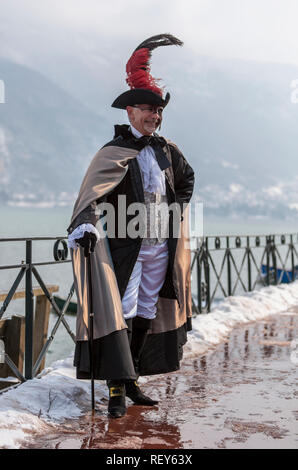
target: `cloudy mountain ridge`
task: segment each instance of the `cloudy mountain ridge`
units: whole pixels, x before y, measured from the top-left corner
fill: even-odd
[[[107,125],[104,117],[91,110],[55,84],[39,73],[28,68],[5,60],[0,60],[0,78],[5,82],[5,103],[0,105],[0,175],[1,191],[0,196],[7,201],[20,200],[37,202],[57,199],[59,194],[67,200],[77,191],[82,175],[95,152],[103,145],[107,131]]]
[[[164,113],[164,121],[160,133],[177,143],[196,171],[196,196],[203,200],[205,208],[210,214],[225,215],[238,212],[258,215],[293,216],[298,208],[297,180],[298,170],[298,105],[291,101],[291,83],[298,75],[298,67],[276,64],[266,64],[236,60],[221,60],[199,57],[193,60],[185,54],[183,62],[171,61],[165,62],[156,57],[155,66],[163,77],[175,77],[175,83],[167,82],[172,98]],[[82,81],[82,73],[78,82],[73,72],[73,83],[70,88],[63,80],[58,85],[38,72],[6,60],[0,60],[0,78],[6,82],[6,103],[0,105],[0,198],[10,203],[28,204],[63,203],[72,204],[86,168],[95,152],[112,137],[112,124],[125,120],[124,112],[111,109],[108,101],[113,94],[112,89],[115,85],[115,76],[111,83],[104,77],[104,69],[93,76],[89,70],[85,71],[85,87]],[[89,90],[99,89],[91,99],[87,92],[89,84]],[[105,109],[104,116],[98,112]]]

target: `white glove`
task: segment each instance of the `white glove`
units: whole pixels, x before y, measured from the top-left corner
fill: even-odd
[[[76,249],[80,246],[76,241],[76,240],[84,237],[84,232],[92,233],[96,235],[96,242],[100,239],[100,235],[98,231],[95,226],[89,223],[85,224],[82,224],[77,227],[68,237],[68,247],[71,248]]]

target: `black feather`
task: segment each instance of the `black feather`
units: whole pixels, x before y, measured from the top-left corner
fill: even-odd
[[[142,42],[135,50],[134,52],[142,48],[146,48],[150,50],[151,51],[158,47],[163,46],[175,45],[182,46],[183,42],[177,38],[170,34],[160,34],[151,37]]]

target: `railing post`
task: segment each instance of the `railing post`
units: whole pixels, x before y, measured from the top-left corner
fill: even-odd
[[[26,240],[26,269],[25,288],[26,292],[25,297],[25,379],[33,379],[33,326],[34,322],[33,303],[32,276],[32,240]]]
[[[229,243],[229,238],[227,235],[226,239],[227,245],[227,275],[228,291],[228,295],[230,296],[232,295],[231,270],[230,250]]]
[[[274,279],[274,285],[277,285],[277,268],[276,255],[275,250],[276,252],[275,241],[275,235],[273,235],[271,240],[271,244],[272,260],[273,265]]]
[[[205,304],[204,308],[209,314],[210,310],[210,270],[208,260],[208,240],[206,236],[206,240],[202,244],[200,249],[197,247],[198,252],[197,257],[197,293],[198,299],[197,306],[199,313],[203,313],[202,300],[206,303]],[[202,282],[202,264],[204,271],[204,282]]]
[[[295,280],[295,270],[294,253],[293,236],[291,233],[290,238],[290,242],[291,256],[291,260],[292,278],[292,282],[296,281]]]
[[[202,314],[202,308],[201,289],[201,259],[200,261],[201,247],[199,250],[198,242],[198,238],[197,241],[197,306],[200,314],[201,312]]]
[[[251,267],[250,250],[250,243],[249,236],[247,236],[247,259],[248,277],[248,291],[252,291],[251,278]]]
[[[206,266],[205,277],[207,288],[207,311],[209,314],[210,310],[210,269],[208,256],[208,237],[206,237],[206,242],[205,246],[206,250]]]
[[[266,278],[267,286],[271,285],[270,284],[270,254],[271,242],[271,238],[272,237],[268,236],[266,238],[266,263],[267,267],[266,274]]]

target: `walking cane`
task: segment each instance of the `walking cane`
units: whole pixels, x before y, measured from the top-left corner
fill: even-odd
[[[93,335],[94,337],[93,328],[93,322],[94,318],[93,305],[92,281],[91,268],[91,254],[89,251],[87,258],[88,283],[89,299],[89,343],[90,368],[91,382],[91,394],[92,410],[93,414],[95,409],[94,388],[94,344]]]

